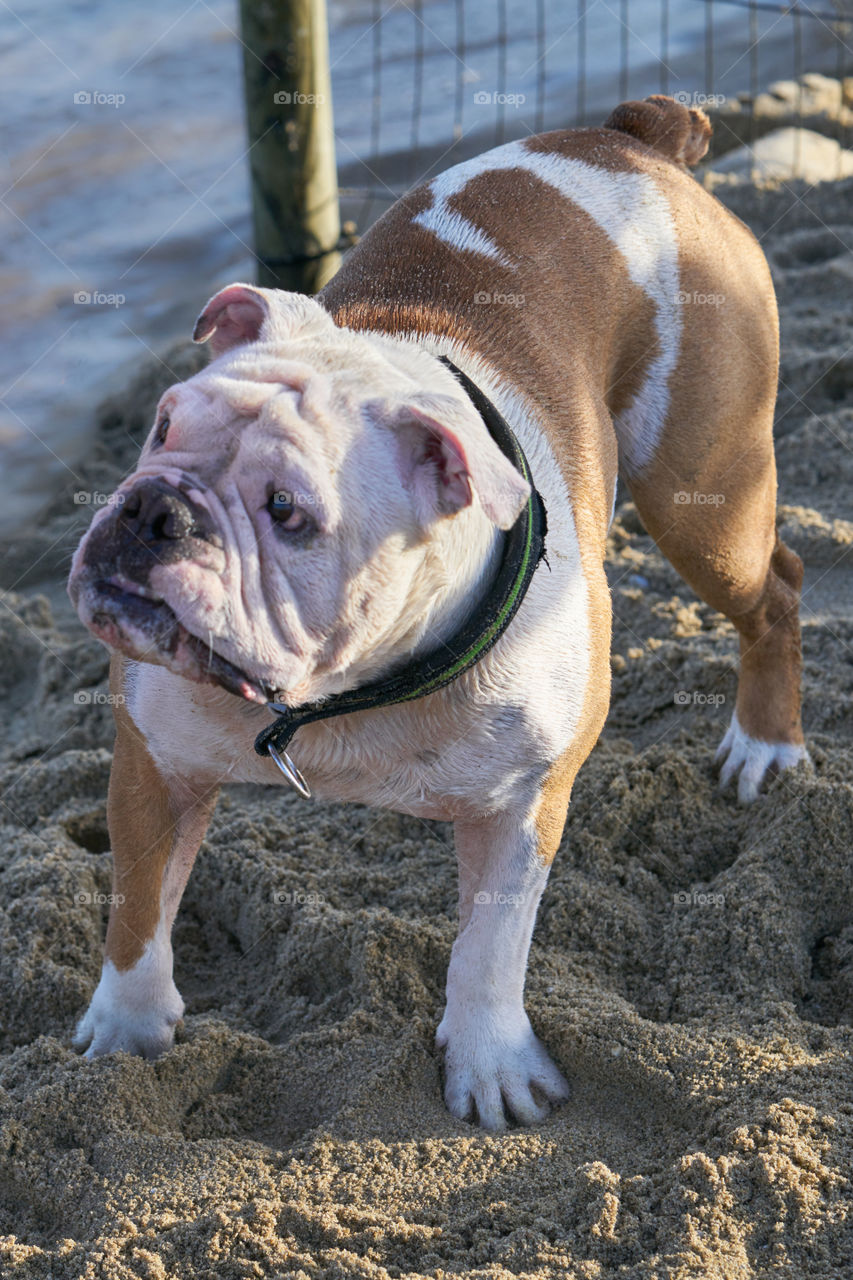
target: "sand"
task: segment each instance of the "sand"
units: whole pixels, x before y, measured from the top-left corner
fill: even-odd
[[[158,389],[172,378],[162,362],[142,369],[134,387],[100,411],[97,455],[0,558],[7,593],[1,613],[4,779],[0,842],[0,1274],[19,1280],[146,1277],[413,1277],[832,1278],[853,1274],[851,1214],[853,950],[853,701],[851,542],[853,180],[808,192],[728,191],[726,198],[762,236],[780,289],[784,356],[777,431],[784,536],[806,558],[804,720],[815,767],[778,778],[750,810],[716,793],[712,756],[732,709],[735,651],[733,628],[694,598],[645,536],[629,501],[621,501],[608,554],[615,610],[613,706],[605,734],[582,772],[534,938],[526,998],[533,1023],[572,1084],[572,1098],[540,1126],[495,1137],[452,1119],[441,1104],[439,1061],[432,1046],[455,923],[454,861],[449,827],[377,811],[308,803],[293,794],[235,788],[222,799],[176,923],[176,976],[188,1007],[175,1049],[155,1064],[121,1055],[89,1063],[71,1051],[70,1034],[97,980],[111,872],[104,806],[112,740],[104,650],[85,633],[62,596],[68,552],[88,516],[74,490],[109,491],[132,459]],[[198,354],[184,347],[164,357],[179,376],[191,371]]]

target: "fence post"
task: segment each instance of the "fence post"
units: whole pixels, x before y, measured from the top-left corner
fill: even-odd
[[[340,221],[335,156],[325,0],[240,0],[240,7],[255,247],[259,285],[314,294],[329,280],[339,266]]]

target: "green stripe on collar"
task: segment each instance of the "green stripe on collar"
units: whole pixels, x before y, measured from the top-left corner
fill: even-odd
[[[456,633],[423,658],[411,660],[384,678],[294,709],[278,702],[269,704],[278,718],[258,734],[253,747],[258,754],[271,757],[296,789],[306,796],[311,793],[285,751],[295,732],[304,724],[362,710],[385,707],[423,697],[447,685],[481,659],[503,634],[522,602],[539,561],[544,556],[547,521],[545,507],[533,481],[523,450],[504,418],[476,384],[449,359],[441,355],[438,359],[450,369],[469,397],[499,448],[531,485],[530,497],[514,526],[505,534],[501,563],[487,593]]]

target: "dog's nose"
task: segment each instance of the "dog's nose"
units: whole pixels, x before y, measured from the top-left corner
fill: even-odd
[[[147,479],[142,481],[127,494],[118,514],[119,521],[140,541],[151,546],[176,543],[192,538],[213,542],[217,541],[210,518],[204,510],[193,503],[182,493],[163,481],[155,479]]]

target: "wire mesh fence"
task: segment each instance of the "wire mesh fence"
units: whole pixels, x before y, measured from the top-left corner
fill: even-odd
[[[744,119],[732,141],[754,142],[757,128],[749,106],[769,83],[780,80],[799,82],[806,71],[821,71],[843,83],[853,69],[853,8],[848,0],[783,4],[765,0],[543,0],[496,0],[492,5],[474,6],[467,0],[373,0],[371,9],[349,22],[345,8],[331,15],[332,83],[347,101],[358,101],[363,109],[335,117],[343,209],[361,230],[406,189],[434,173],[485,148],[547,129],[600,123],[618,101],[663,91],[715,109],[734,98]],[[842,112],[836,122],[837,141],[846,146],[848,128]],[[725,119],[718,147],[727,144]]]

